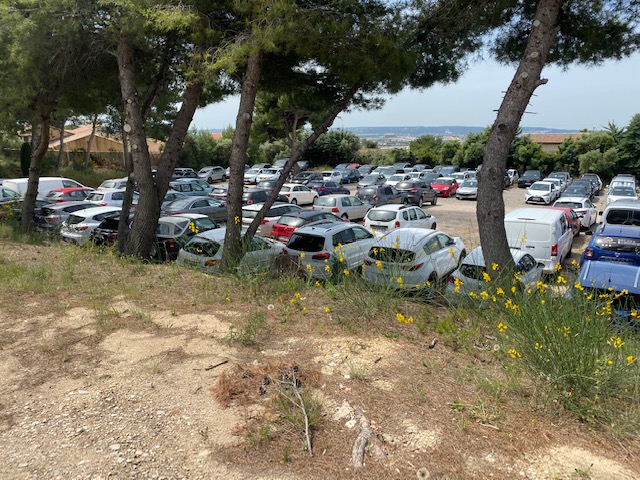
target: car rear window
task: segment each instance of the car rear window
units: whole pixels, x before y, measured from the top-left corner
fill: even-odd
[[[258,212],[258,210],[247,210],[243,209],[242,211],[242,215],[244,219],[253,219],[257,216]]]
[[[375,221],[388,222],[394,220],[396,217],[397,212],[393,211],[385,210],[379,210],[373,209],[368,212],[367,216],[371,221]]]
[[[575,202],[556,202],[553,206],[560,207],[564,207],[573,209],[577,209],[582,208],[582,204]]]
[[[196,255],[200,256],[209,257],[214,257],[222,246],[219,243],[214,241],[202,238],[194,237],[183,247],[186,252]]]
[[[104,194],[96,193],[91,193],[87,198],[87,200],[94,201],[102,201],[104,198]]]
[[[277,223],[282,225],[294,227],[299,227],[305,224],[306,220],[300,217],[296,216],[287,215],[283,215],[278,221]]]
[[[84,221],[85,219],[85,217],[77,215],[70,215],[67,220],[68,225],[72,225],[80,223]]]
[[[640,238],[630,237],[613,237],[605,235],[599,235],[594,241],[595,246],[601,249],[623,252],[637,252],[640,248]]]
[[[315,200],[314,204],[317,206],[321,206],[334,207],[336,204],[336,198],[320,197],[319,198]]]
[[[640,226],[640,210],[622,209],[610,209],[606,216],[605,223],[619,225],[627,225]]]
[[[460,273],[464,276],[468,278],[480,281],[484,281],[484,274],[486,270],[484,266],[464,264],[460,265]]]
[[[377,246],[370,249],[368,256],[375,260],[379,260],[384,262],[405,263],[413,261],[415,257],[415,252],[408,250],[397,248],[390,248]]]
[[[313,235],[307,234],[293,233],[288,243],[287,242],[287,247],[296,250],[306,252],[318,252],[324,249],[325,242],[325,238],[320,236]]]
[[[359,192],[358,192],[360,196],[371,196],[376,194],[378,190],[377,188],[369,188],[367,187],[360,189]]]

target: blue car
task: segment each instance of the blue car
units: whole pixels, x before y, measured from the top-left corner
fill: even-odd
[[[612,306],[616,317],[612,322],[615,326],[636,328],[640,325],[634,314],[640,307],[640,268],[635,264],[604,261],[594,261],[588,260],[582,265],[578,282],[588,292],[609,293],[629,292],[615,299]]]
[[[602,224],[593,235],[589,244],[583,253],[581,259],[581,265],[586,261],[596,261],[622,263],[632,265],[636,268],[640,267],[640,227],[631,225],[611,224]]]

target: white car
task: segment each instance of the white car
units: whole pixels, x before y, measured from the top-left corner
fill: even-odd
[[[249,168],[251,169],[245,171],[244,176],[244,183],[249,184],[254,184],[258,183],[256,179],[257,177],[260,173],[261,169],[257,168]]]
[[[455,298],[455,295],[461,295],[468,296],[471,292],[478,294],[489,289],[485,278],[486,274],[490,278],[495,275],[492,270],[487,270],[481,247],[477,247],[469,253],[460,264],[459,266],[449,277],[446,289],[446,294],[451,298]],[[536,261],[533,256],[519,249],[513,248],[510,249],[515,265],[515,271],[519,279],[519,284],[526,290],[530,289],[537,290],[537,282],[541,280],[543,273],[544,265]]]
[[[275,181],[279,179],[281,174],[282,170],[281,168],[262,168],[258,174],[255,179],[257,183],[264,181]]]
[[[97,189],[101,190],[108,189],[108,190],[115,189],[125,189],[128,179],[129,178],[125,177],[124,178],[104,180]]]
[[[197,174],[199,178],[205,179],[210,185],[215,181],[225,181],[227,177],[226,171],[223,167],[219,166],[207,166],[199,170]]]
[[[217,228],[200,233],[191,238],[180,250],[177,257],[176,264],[184,266],[195,267],[209,273],[217,272],[221,263],[226,228]],[[248,250],[243,256],[238,267],[241,272],[248,272],[268,268],[275,257],[282,253],[283,243],[256,235],[252,240]]]
[[[326,279],[345,270],[352,271],[358,270],[362,267],[365,256],[375,241],[373,234],[360,225],[343,222],[329,222],[301,227],[293,232],[286,246],[283,250],[283,254],[299,256],[302,268],[313,278]]]
[[[86,201],[102,206],[113,206],[122,207],[126,189],[103,189],[92,192],[87,196]],[[138,203],[139,197],[139,193],[134,191],[133,194],[132,206]]]
[[[387,204],[372,208],[367,212],[363,223],[365,227],[375,232],[386,232],[393,229],[406,227],[436,229],[436,220],[435,216],[425,213],[420,207],[408,205],[396,204]]]
[[[395,186],[397,183],[407,181],[412,179],[413,177],[409,174],[404,173],[406,174],[395,174],[388,178],[385,183],[387,185]]]
[[[314,190],[309,189],[307,186],[293,183],[285,183],[280,190],[280,194],[284,195],[289,199],[289,203],[296,204],[313,204],[315,200],[319,197],[318,193]]]
[[[563,207],[570,208],[577,214],[583,228],[589,228],[597,221],[597,208],[588,197],[562,197],[553,204],[554,207]]]
[[[507,172],[507,174],[509,177],[511,184],[512,185],[516,184],[519,178],[519,174],[517,170],[518,169],[508,169]]]
[[[319,197],[313,204],[313,209],[331,212],[345,220],[352,220],[363,219],[367,212],[371,208],[370,204],[364,202],[355,196],[343,194],[335,194],[333,195],[327,195]]]
[[[390,232],[382,237],[376,239],[364,260],[365,266],[363,275],[366,280],[375,284],[404,289],[422,289],[448,277],[458,266],[460,262],[466,255],[466,246],[459,237],[452,237],[440,231],[427,229],[407,228],[400,228]]]
[[[638,200],[638,195],[636,191],[633,187],[629,186],[614,186],[613,188],[609,186],[609,189],[606,201],[607,205],[613,202],[620,200]]]
[[[89,241],[91,232],[108,216],[121,211],[121,208],[112,206],[106,206],[81,210],[71,213],[61,226],[60,233],[63,241],[78,244],[83,244]]]
[[[552,204],[559,196],[554,183],[542,181],[537,181],[530,186],[525,193],[525,203],[542,203],[548,205]]]
[[[266,237],[270,236],[273,226],[281,216],[292,211],[296,211],[302,209],[298,205],[283,203],[274,203],[267,212],[258,229],[259,234]],[[264,203],[253,203],[242,207],[242,223],[243,229],[247,229],[263,207]]]
[[[333,181],[337,183],[342,184],[343,179],[342,174],[338,171],[324,171],[322,172],[323,180],[326,181]]]
[[[558,198],[566,188],[568,185],[564,179],[555,177],[547,177],[542,180],[542,181],[546,182],[550,182],[554,184],[558,193]]]

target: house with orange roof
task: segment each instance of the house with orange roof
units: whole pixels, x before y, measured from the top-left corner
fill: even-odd
[[[585,134],[585,132],[576,132],[574,133],[526,133],[522,135],[530,138],[532,142],[539,144],[544,152],[551,153],[557,153],[561,144],[567,139],[573,138],[577,138]]]

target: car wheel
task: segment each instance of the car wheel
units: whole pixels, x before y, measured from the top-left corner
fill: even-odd
[[[466,250],[462,250],[458,261],[458,266],[460,265],[466,256],[467,255]]]
[[[294,205],[298,204],[297,203],[297,199],[295,198],[293,198],[290,203]]]
[[[214,180],[213,182],[213,178],[209,177],[207,179],[207,183],[209,184],[213,184]]]
[[[431,201],[431,205],[434,206],[437,204],[437,196],[434,196],[433,200]]]
[[[223,182],[227,180],[226,174],[223,174],[221,180]]]
[[[409,200],[408,198],[404,198],[402,202],[405,205],[409,205]]]
[[[343,221],[349,221],[349,217],[348,217],[347,213],[344,213],[341,217]]]
[[[418,205],[421,209],[423,206],[423,198],[421,197],[419,197],[418,204]]]
[[[437,225],[435,221],[431,227],[432,230],[435,230],[437,227]]]

